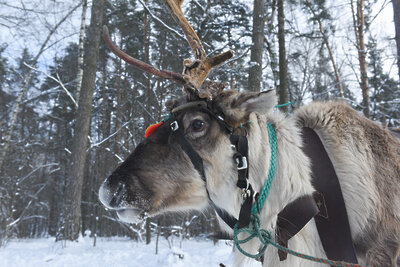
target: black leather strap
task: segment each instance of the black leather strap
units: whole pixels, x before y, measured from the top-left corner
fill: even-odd
[[[313,185],[318,192],[316,195],[317,204],[322,212],[315,217],[315,221],[322,244],[327,256],[331,260],[346,261],[352,263],[357,263],[354,245],[351,236],[351,232],[346,209],[339,181],[331,161],[318,135],[311,128],[303,127],[302,132],[304,143],[303,151],[312,160],[312,171]]]
[[[278,214],[277,225],[276,237],[278,243],[282,246],[287,247],[289,239],[297,234],[319,211],[318,207],[314,200],[313,196],[309,195],[301,197],[290,203]],[[278,254],[281,262],[287,258],[287,253],[281,250],[278,250]]]
[[[206,181],[206,178],[204,170],[203,161],[202,159],[187,140],[186,139],[183,134],[181,129],[172,132],[172,136],[180,146],[185,153],[190,159],[195,168],[199,173],[204,181]]]
[[[239,163],[239,166],[243,166],[246,165],[247,167],[245,168],[238,168],[238,177],[237,186],[242,189],[247,189],[248,185],[249,187],[248,181],[248,164],[249,166],[248,157],[248,140],[246,136],[235,135],[231,135],[230,138],[231,143],[236,149],[237,150],[233,157],[234,161]]]
[[[219,207],[209,198],[210,205],[211,205],[222,220],[232,229],[233,229],[238,220],[235,218],[225,210]]]

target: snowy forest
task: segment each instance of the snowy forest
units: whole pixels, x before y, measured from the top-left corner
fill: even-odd
[[[213,210],[183,214],[168,214],[149,219],[139,224],[127,224],[119,221],[115,213],[104,208],[98,200],[98,190],[104,180],[134,149],[144,137],[145,128],[166,117],[165,102],[181,95],[182,88],[170,81],[158,78],[138,70],[111,53],[102,36],[102,26],[107,24],[112,40],[125,52],[160,69],[181,72],[184,58],[191,58],[190,48],[181,30],[160,0],[72,0],[68,1],[48,0],[0,0],[0,246],[6,246],[10,239],[52,237],[58,240],[77,240],[80,236],[101,237],[122,236],[149,243],[161,236],[167,238],[172,235],[182,238],[197,237],[214,238],[219,229]],[[281,110],[290,114],[296,108],[313,100],[343,99],[366,116],[388,127],[400,127],[400,60],[400,0],[304,0],[298,1],[268,0],[186,0],[183,5],[183,11],[202,41],[208,55],[216,55],[231,48],[236,56],[211,72],[209,79],[226,83],[226,89],[260,91],[276,89],[280,104],[294,102]]]

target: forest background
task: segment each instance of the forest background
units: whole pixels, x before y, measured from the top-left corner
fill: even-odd
[[[107,25],[116,44],[129,54],[162,69],[181,72],[183,59],[191,57],[190,50],[181,31],[168,13],[162,1],[132,0],[72,0],[68,1],[48,0],[0,0],[0,245],[6,245],[11,238],[55,237],[59,240],[77,240],[81,234],[93,237],[128,236],[136,240],[151,242],[151,237],[177,235],[181,238],[198,236],[211,237],[217,232],[217,223],[213,211],[161,215],[137,225],[123,223],[117,220],[115,213],[107,210],[99,203],[97,192],[101,183],[130,153],[144,137],[144,131],[148,125],[158,122],[166,115],[163,107],[165,102],[180,95],[182,89],[173,83],[141,72],[114,56],[106,46],[101,36],[101,25]],[[202,41],[208,54],[215,55],[230,48],[235,52],[235,57],[211,73],[210,79],[225,82],[228,89],[259,91],[276,89],[280,103],[295,102],[283,111],[290,113],[296,108],[313,100],[327,100],[342,98],[365,115],[387,127],[400,126],[399,54],[400,48],[400,0],[304,0],[298,1],[269,0],[188,0],[183,5],[184,13]]]

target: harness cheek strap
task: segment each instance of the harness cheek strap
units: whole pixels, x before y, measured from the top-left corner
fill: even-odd
[[[206,182],[206,181],[203,164],[203,160],[193,148],[183,135],[182,130],[178,129],[177,130],[173,132],[173,137],[174,135],[175,139],[179,145],[185,153],[190,159],[195,168],[199,173],[204,181]]]
[[[298,198],[294,201],[288,204],[278,215],[277,221],[276,238],[278,244],[282,246],[287,248],[289,239],[297,234],[319,211],[318,207],[312,195],[307,195]],[[279,258],[281,262],[287,258],[287,253],[282,250],[278,250]]]
[[[251,217],[251,213],[253,202],[254,191],[251,185],[248,180],[249,171],[248,152],[248,141],[247,136],[230,135],[230,139],[232,146],[236,148],[236,152],[233,157],[233,158],[237,165],[238,177],[237,185],[242,191],[242,196],[243,202],[240,210],[238,224],[238,229],[246,227],[250,224]]]
[[[236,223],[238,223],[238,220],[231,215],[225,210],[219,207],[213,202],[209,196],[209,201],[211,205],[214,209],[218,215],[229,227],[233,229]],[[208,194],[208,189],[207,192]]]
[[[246,195],[244,199],[244,201],[241,207],[239,215],[238,228],[239,229],[246,227],[250,224],[251,215],[251,211],[253,202],[253,196],[254,192],[251,186],[252,185],[249,185],[248,194],[247,192],[245,193]]]
[[[171,117],[172,123],[170,124],[171,126],[172,133],[171,137],[174,138],[181,148],[189,158],[193,165],[200,175],[203,181],[207,183],[202,159],[185,138],[181,128],[180,128],[178,123],[172,115]],[[206,186],[207,195],[210,204],[221,218],[227,225],[233,229],[234,225],[239,221],[232,216],[225,210],[219,207],[214,203],[210,197],[208,190]]]

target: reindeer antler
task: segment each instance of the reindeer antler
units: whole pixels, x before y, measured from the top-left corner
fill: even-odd
[[[165,0],[174,18],[181,27],[194,54],[195,60],[185,59],[183,63],[184,67],[183,74],[184,75],[168,71],[160,70],[146,63],[136,59],[128,55],[113,44],[109,36],[108,30],[106,26],[103,27],[104,38],[109,48],[119,57],[128,63],[142,70],[163,78],[169,79],[183,85],[187,93],[192,93],[194,90],[200,97],[207,98],[215,96],[216,92],[220,92],[222,87],[219,83],[208,83],[206,87],[202,85],[212,68],[220,64],[233,57],[233,51],[229,50],[221,54],[211,58],[207,57],[203,46],[199,38],[185,17],[181,9],[182,0]],[[214,84],[214,88],[210,88],[210,84]]]
[[[158,69],[149,64],[134,58],[130,56],[118,48],[114,44],[110,38],[109,33],[107,26],[103,26],[103,31],[104,39],[107,45],[113,53],[122,59],[126,62],[142,70],[160,77],[164,78],[169,79],[183,85],[187,84],[187,82],[182,74],[172,72]]]
[[[233,57],[233,51],[229,50],[221,54],[211,58],[207,57],[203,46],[197,34],[196,34],[183,14],[181,7],[183,0],[165,0],[171,11],[173,16],[183,30],[189,44],[195,57],[194,61],[187,59],[184,60],[184,69],[183,73],[189,77],[186,77],[196,89],[199,89],[204,81],[207,77],[211,69],[216,66]]]

